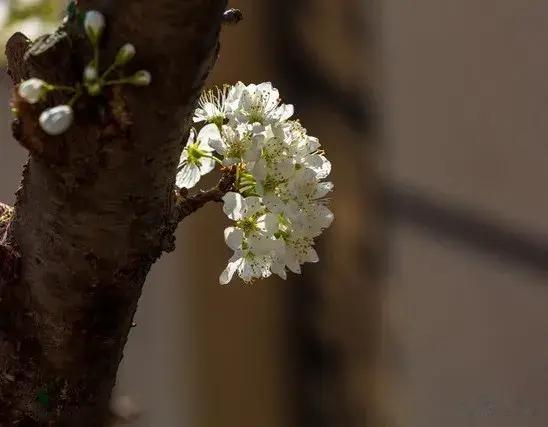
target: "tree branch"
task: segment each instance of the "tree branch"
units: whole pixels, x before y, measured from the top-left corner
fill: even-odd
[[[37,110],[29,108],[20,112],[15,136],[31,153],[17,197],[12,220],[4,238],[22,255],[20,278],[1,289],[0,312],[0,425],[46,426],[104,426],[108,418],[108,402],[143,283],[151,265],[173,241],[174,221],[220,195],[221,187],[208,194],[178,201],[173,191],[176,166],[182,148],[180,136],[188,133],[190,117],[206,77],[217,55],[219,33],[226,0],[80,0],[82,10],[95,9],[105,13],[108,24],[101,56],[111,61],[120,45],[131,41],[137,48],[135,69],[147,68],[153,74],[153,84],[148,88],[112,90],[97,98],[85,98],[75,106],[76,124],[61,137],[47,137],[36,125]],[[31,45],[20,35],[15,35],[6,46],[10,73],[16,85],[23,78],[33,76],[58,84],[70,84],[78,80],[84,67],[91,60],[91,52],[78,22],[69,22],[62,30]],[[66,95],[57,94],[47,99],[52,105],[67,102]]]
[[[234,169],[228,169],[224,171],[218,184],[214,187],[190,196],[186,190],[180,192],[177,197],[176,212],[176,221],[179,222],[202,207],[209,202],[220,202],[225,194],[231,190],[235,182],[236,177]]]

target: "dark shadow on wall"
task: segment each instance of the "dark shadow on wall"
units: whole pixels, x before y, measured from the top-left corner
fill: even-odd
[[[307,272],[306,278],[294,278],[295,283],[289,296],[289,322],[292,339],[294,367],[292,385],[292,393],[296,418],[295,425],[301,427],[356,427],[379,426],[375,412],[374,360],[379,347],[381,313],[379,284],[383,269],[384,243],[381,238],[366,238],[368,228],[380,222],[377,213],[380,200],[376,190],[377,175],[375,167],[367,167],[377,161],[375,151],[363,152],[363,145],[375,145],[377,120],[369,86],[344,79],[348,68],[352,67],[358,75],[365,70],[371,58],[364,57],[367,29],[363,2],[355,1],[329,3],[311,0],[271,0],[270,41],[276,53],[276,64],[285,94],[297,104],[307,127],[321,130],[334,114],[338,119],[334,126],[352,130],[352,138],[343,142],[329,140],[324,142],[329,153],[346,150],[348,158],[356,169],[361,170],[364,183],[353,183],[354,193],[349,195],[369,210],[368,215],[356,219],[355,229],[360,230],[350,245],[352,254],[339,254],[355,259],[348,266],[351,271],[341,282],[337,267],[327,259]],[[334,53],[332,32],[352,49],[356,60],[351,62],[339,61]],[[312,14],[318,27],[325,23],[322,30],[308,39],[304,37],[305,23],[310,22]],[[319,253],[329,253],[334,233],[322,238]],[[337,199],[333,203],[337,219],[337,210],[353,209]],[[338,189],[347,184],[348,176],[342,173],[335,183]],[[325,118],[317,111],[326,111]],[[336,19],[341,26],[333,25]]]

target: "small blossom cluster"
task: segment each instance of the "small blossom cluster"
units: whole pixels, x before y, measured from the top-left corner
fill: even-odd
[[[18,87],[18,94],[26,103],[35,104],[44,101],[48,93],[55,91],[69,92],[73,96],[67,104],[60,105],[44,110],[39,117],[39,124],[44,132],[53,136],[60,135],[67,131],[72,124],[74,119],[73,105],[85,92],[90,96],[98,96],[102,91],[103,87],[121,84],[129,84],[137,86],[148,86],[152,80],[149,71],[141,70],[128,77],[120,76],[114,79],[109,78],[114,71],[121,73],[122,69],[136,54],[136,48],[129,42],[120,48],[113,62],[104,72],[100,74],[100,66],[99,43],[105,27],[105,19],[102,13],[92,10],[85,13],[84,28],[87,36],[92,46],[94,54],[93,59],[85,68],[82,74],[82,82],[72,86],[63,86],[51,84],[37,78],[31,78],[20,83]]]
[[[223,211],[234,223],[224,231],[225,241],[234,252],[220,278],[220,284],[228,284],[236,273],[246,282],[276,274],[285,280],[287,269],[295,273],[301,273],[301,265],[307,262],[318,262],[318,256],[314,248],[314,240],[332,223],[333,215],[327,206],[326,196],[333,190],[333,184],[325,180],[331,172],[331,165],[324,153],[317,138],[308,135],[306,129],[296,120],[292,120],[294,106],[281,103],[278,91],[269,83],[247,85],[240,83],[206,92],[201,97],[193,119],[198,131],[193,128],[180,160],[176,181],[179,188],[190,188],[196,185],[201,177],[214,169],[216,163],[236,170],[235,189],[223,197]]]

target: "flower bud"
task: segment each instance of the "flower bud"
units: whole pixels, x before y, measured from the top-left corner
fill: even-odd
[[[40,125],[44,132],[53,136],[59,135],[65,132],[71,125],[73,121],[74,115],[72,107],[68,105],[60,105],[43,111],[39,119]]]
[[[19,86],[18,91],[19,96],[29,103],[34,104],[42,100],[45,95],[49,89],[49,85],[42,80],[36,78],[32,78],[22,82]]]
[[[100,83],[96,81],[91,83],[86,86],[88,93],[92,96],[96,96],[100,94],[101,92],[102,87]]]
[[[136,50],[133,44],[127,43],[120,48],[117,54],[115,59],[115,63],[117,66],[121,66],[126,64],[127,63],[135,56]]]
[[[99,11],[91,10],[86,13],[85,18],[84,24],[85,30],[91,42],[96,45],[101,36],[105,26],[105,19],[103,14]]]
[[[84,70],[84,81],[87,82],[91,82],[97,80],[98,76],[98,74],[97,69],[93,63],[90,63]]]
[[[130,78],[130,83],[137,86],[146,86],[150,85],[151,81],[151,73],[145,70],[141,70],[137,72]]]

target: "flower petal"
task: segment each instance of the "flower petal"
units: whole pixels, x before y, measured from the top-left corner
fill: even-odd
[[[288,268],[293,272],[297,274],[301,274],[301,268],[297,258],[294,254],[290,253],[288,253],[285,258],[285,262]]]
[[[220,284],[225,285],[229,283],[232,279],[234,274],[240,266],[243,260],[241,251],[237,251],[230,259],[227,266],[220,276],[219,279]]]
[[[276,114],[279,121],[285,121],[289,119],[294,113],[294,106],[290,104],[283,104],[277,109]]]
[[[185,164],[178,173],[176,177],[176,184],[178,188],[191,188],[195,186],[199,181],[201,176],[200,170],[197,165],[191,164]]]
[[[222,155],[226,154],[227,149],[227,145],[225,143],[223,139],[215,140],[217,139],[209,139],[208,143],[212,150],[214,150],[218,153]]]
[[[319,154],[315,154],[307,157],[305,163],[306,166],[314,171],[317,179],[323,179],[327,177],[331,171],[331,162],[324,156]]]
[[[206,157],[202,157],[200,160],[200,173],[202,176],[212,171],[215,167],[216,163],[214,159]]]
[[[287,278],[287,273],[285,268],[285,264],[281,262],[274,262],[271,267],[271,271],[275,274],[277,275],[284,280],[288,279]]]
[[[244,216],[248,217],[254,215],[258,212],[263,209],[263,205],[260,197],[252,196],[245,198],[245,212]]]
[[[313,247],[309,247],[304,260],[306,262],[315,263],[319,262],[319,258],[317,254],[317,253]]]
[[[268,209],[272,212],[275,213],[279,213],[283,212],[286,205],[285,204],[280,198],[272,194],[268,194],[263,197],[263,202]]]
[[[314,199],[319,199],[324,197],[330,192],[333,190],[334,186],[332,182],[322,182],[318,184],[314,193],[313,196]]]
[[[272,235],[278,231],[279,225],[278,216],[272,213],[267,213],[259,218],[257,221],[257,225],[261,230],[265,231],[268,235]]]
[[[239,228],[235,227],[229,227],[224,230],[225,243],[227,243],[228,247],[235,251],[241,248],[242,243],[244,235],[244,231]]]
[[[214,149],[210,142],[214,142],[219,141],[222,139],[220,134],[219,129],[216,124],[208,124],[201,129],[199,133],[197,138],[198,142],[198,148],[203,151],[212,152]]]
[[[236,221],[241,219],[244,217],[246,204],[244,198],[238,193],[233,192],[229,192],[222,198],[224,203],[223,208],[224,213],[231,219]]]

